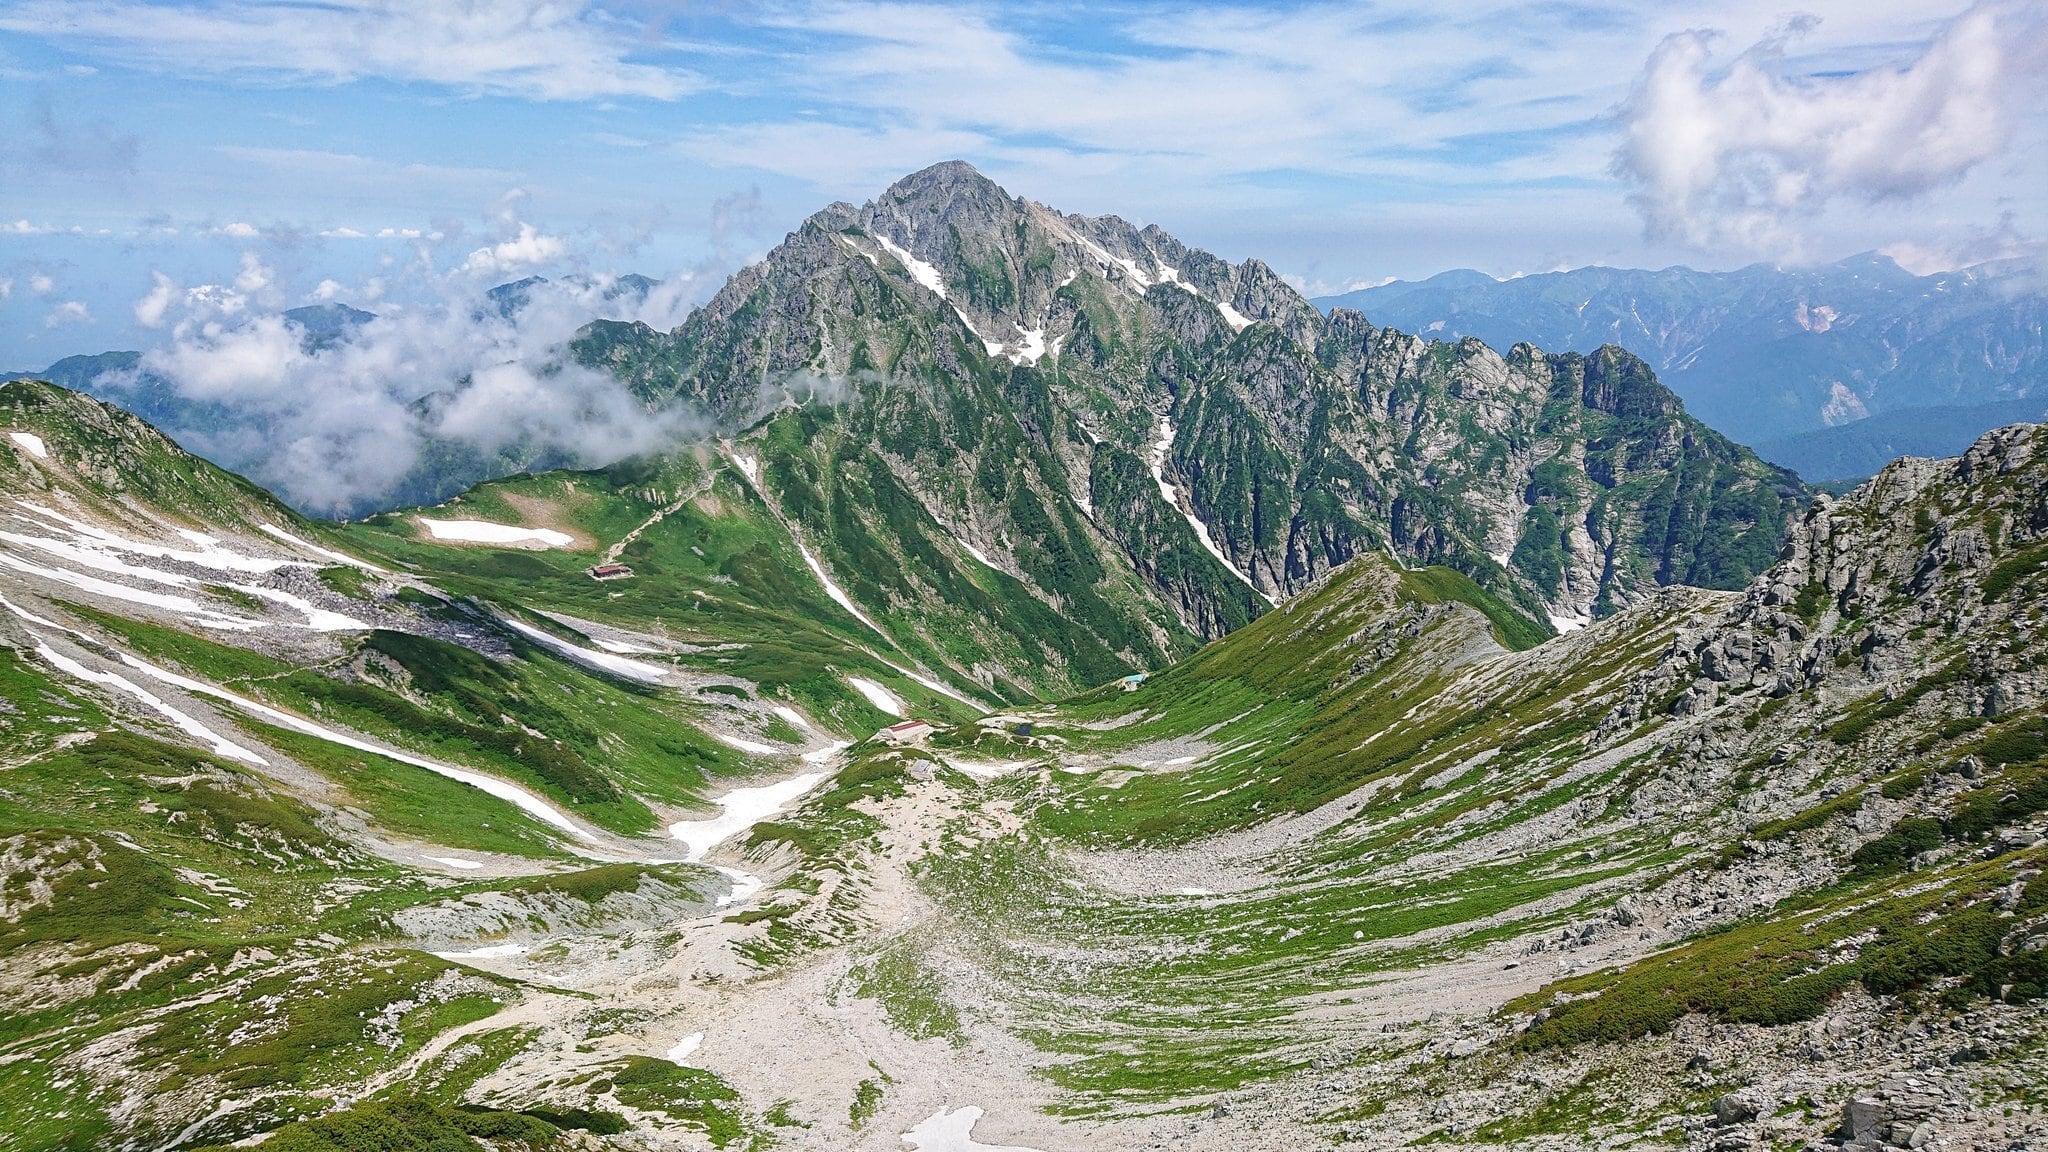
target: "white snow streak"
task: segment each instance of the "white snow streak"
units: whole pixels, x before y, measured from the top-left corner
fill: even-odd
[[[825,572],[821,564],[801,541],[796,541],[802,559],[822,584],[830,598],[848,611],[862,623],[886,639],[889,635],[859,608],[851,599]]]
[[[187,597],[139,590],[65,570],[48,568],[30,563],[4,551],[0,551],[0,564],[28,574],[38,576],[105,597],[161,608],[185,614],[191,622],[200,626],[228,630],[248,630],[263,626],[261,621],[218,613]]]
[[[409,764],[466,784],[513,805],[537,819],[591,842],[598,838],[543,799],[514,784],[467,769],[460,768],[378,745],[335,731],[220,688],[155,667],[122,652],[121,662],[154,678],[192,692],[223,700],[262,719],[335,744]]]
[[[437,540],[501,544],[534,541],[550,547],[563,547],[573,543],[573,538],[567,534],[552,529],[532,528],[471,520],[436,520],[423,517],[414,517]]]
[[[777,749],[770,745],[740,737],[714,731],[709,733],[717,740],[741,751],[756,755],[767,755],[777,753]]]
[[[699,1031],[683,1038],[667,1050],[666,1057],[671,1063],[680,1063],[695,1051],[702,1043],[705,1037],[705,1032]]]
[[[648,683],[658,683],[665,680],[670,670],[664,666],[630,659],[581,647],[511,618],[501,618],[502,622],[541,645],[576,662]]]
[[[936,266],[914,257],[910,252],[887,237],[876,233],[874,239],[906,268],[914,280],[943,299],[947,297],[947,292]]]
[[[146,706],[170,719],[176,726],[202,742],[210,745],[214,754],[260,766],[268,762],[255,753],[230,741],[199,721],[170,705],[152,693],[117,674],[97,672],[63,656],[38,639],[37,652],[45,661],[76,678],[116,688],[137,698]]]
[[[1589,618],[1581,616],[1563,616],[1550,613],[1547,617],[1549,622],[1560,635],[1586,627],[1590,622]]]
[[[372,626],[346,615],[317,607],[305,599],[294,594],[274,589],[233,583],[231,586],[244,593],[283,604],[303,612],[307,617],[306,627],[314,631],[369,630]]]
[[[808,763],[817,764],[823,764],[830,761],[851,745],[842,741],[833,743],[826,747],[803,754],[800,759]]]
[[[1160,437],[1154,446],[1150,462],[1152,475],[1163,499],[1180,513],[1195,532],[1204,548],[1229,571],[1272,604],[1278,603],[1273,597],[1258,589],[1251,579],[1226,556],[1215,542],[1207,525],[1183,507],[1173,484],[1165,478],[1164,471],[1168,452],[1176,433],[1169,418],[1162,416],[1160,422]]]
[[[245,556],[222,548],[214,538],[180,529],[180,533],[201,546],[197,551],[132,540],[71,517],[45,506],[26,501],[16,502],[47,521],[57,521],[68,527],[79,537],[82,545],[154,558],[172,560],[225,571],[258,574],[268,573],[284,567],[309,567],[308,562],[294,559],[270,558]]]
[[[13,431],[8,434],[12,441],[31,455],[39,459],[48,459],[47,447],[42,439],[34,433],[22,431]]]
[[[429,855],[422,858],[450,867],[462,870],[475,870],[484,867],[480,862],[464,859]]]
[[[775,714],[795,727],[806,729],[812,728],[809,722],[800,714],[790,707],[782,705],[776,705],[772,710]]]
[[[260,523],[256,526],[268,535],[328,559],[376,574],[388,574],[388,570],[339,552],[327,549],[304,540],[273,524]]]
[[[802,774],[770,785],[735,789],[716,799],[721,814],[707,820],[675,822],[669,826],[670,835],[686,846],[685,863],[699,863],[717,845],[782,810],[814,788],[828,774],[821,771]]]
[[[899,718],[904,716],[904,709],[900,700],[886,688],[878,683],[868,679],[850,676],[845,678],[846,683],[857,691],[879,710]]]
[[[984,1144],[972,1139],[972,1129],[982,1115],[982,1109],[973,1105],[951,1110],[943,1108],[900,1137],[904,1142],[913,1146],[916,1152],[1038,1152],[1038,1150],[1016,1146],[1001,1146]]]
[[[607,652],[618,654],[660,654],[660,650],[636,644],[616,641],[600,638],[593,638],[593,642],[600,648]]]

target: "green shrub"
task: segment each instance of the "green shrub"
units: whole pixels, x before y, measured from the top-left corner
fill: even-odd
[[[1871,876],[1897,871],[1905,867],[1914,856],[1941,846],[1944,838],[1942,821],[1926,818],[1904,818],[1883,835],[1857,849],[1850,857],[1854,875]]]

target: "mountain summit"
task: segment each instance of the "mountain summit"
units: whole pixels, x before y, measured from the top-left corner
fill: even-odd
[[[1177,624],[1207,638],[1222,635],[1361,552],[1386,551],[1414,564],[1448,564],[1559,628],[1598,618],[1669,582],[1735,588],[1773,560],[1802,486],[1690,417],[1644,363],[1619,348],[1555,356],[1521,344],[1503,357],[1479,342],[1428,343],[1340,309],[1326,317],[1259,260],[1232,263],[1116,217],[1072,216],[1010,194],[965,163],[948,161],[903,178],[867,205],[831,204],[671,332],[600,321],[578,337],[575,355],[620,376],[648,405],[699,404],[764,460],[764,495],[828,545],[842,526],[882,522],[887,514],[849,478],[877,472],[1060,610],[1111,587],[1140,588],[1170,605]],[[891,560],[915,584],[917,567],[898,549]]]

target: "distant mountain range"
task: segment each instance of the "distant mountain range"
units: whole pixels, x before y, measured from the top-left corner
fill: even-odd
[[[1938,456],[1957,453],[1984,431],[2018,418],[2038,419],[2048,400],[2044,384],[2043,328],[2048,302],[2030,268],[2006,262],[1928,276],[1912,275],[1886,256],[1867,254],[1815,268],[1780,269],[1759,265],[1728,272],[1701,272],[1682,267],[1653,271],[1594,267],[1501,280],[1464,268],[1416,282],[1396,282],[1315,300],[1319,308],[1354,307],[1374,322],[1444,339],[1474,336],[1503,351],[1524,340],[1551,349],[1585,351],[1613,342],[1642,355],[1697,416],[1813,482],[1871,475],[1901,451]],[[1848,432],[1871,418],[1882,422]]]

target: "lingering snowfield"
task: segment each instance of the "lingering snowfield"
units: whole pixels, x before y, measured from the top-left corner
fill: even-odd
[[[196,693],[225,701],[265,720],[335,744],[409,764],[468,785],[511,804],[535,818],[587,841],[597,841],[597,837],[544,799],[515,784],[468,769],[459,768],[352,737],[208,684],[152,666],[126,653],[118,653],[121,662],[153,678]]]
[[[228,630],[244,631],[262,627],[262,621],[216,612],[187,597],[136,589],[61,569],[44,568],[0,550],[0,564],[30,575],[37,576],[105,597],[161,608],[180,613],[196,626]]]
[[[1586,627],[1591,622],[1588,618],[1577,616],[1563,616],[1552,614],[1547,616],[1548,621],[1560,635]]]
[[[907,269],[914,280],[943,299],[948,295],[940,275],[935,266],[914,256],[910,252],[887,237],[877,233],[874,237],[878,243]]]
[[[722,807],[719,815],[706,820],[677,822],[669,826],[670,835],[684,844],[687,850],[685,862],[698,863],[718,844],[776,813],[807,793],[827,776],[823,771],[802,774],[771,785],[734,789],[714,801]]]
[[[59,523],[75,534],[72,546],[127,553],[134,555],[181,562],[228,572],[263,574],[287,567],[313,567],[309,562],[295,559],[247,556],[225,549],[216,538],[179,528],[178,533],[199,546],[196,550],[133,540],[71,517],[40,504],[17,499],[17,504],[44,522],[42,526],[56,531]]]
[[[1195,286],[1180,279],[1177,269],[1169,266],[1162,266],[1162,282],[1168,283],[1198,298],[1207,300],[1217,308],[1233,332],[1240,332],[1251,324],[1251,320],[1238,311],[1227,301],[1211,300]]]
[[[1257,588],[1249,576],[1235,565],[1221,550],[1215,542],[1207,525],[1181,505],[1176,488],[1165,477],[1164,472],[1167,456],[1176,432],[1169,418],[1162,416],[1159,425],[1159,440],[1155,443],[1150,459],[1151,472],[1163,500],[1180,513],[1197,535],[1204,548],[1229,571],[1271,604],[1277,604],[1277,600]]]
[[[96,672],[56,652],[38,638],[37,654],[60,670],[79,679],[116,688],[139,699],[144,705],[168,718],[179,728],[210,747],[214,754],[259,766],[266,766],[268,762],[255,753],[228,740],[204,724],[118,674]]]
[[[48,459],[48,452],[45,443],[37,434],[23,431],[11,431],[9,435],[11,440],[21,448],[38,459]]]
[[[758,458],[731,451],[730,458],[739,469],[751,485],[758,487],[759,483],[760,467]]]
[[[873,631],[887,639],[887,633],[858,607],[845,592],[826,573],[821,564],[801,541],[796,541],[801,557],[817,579],[822,583],[829,597]]]
[[[812,725],[800,714],[790,707],[783,705],[777,705],[771,710],[779,717],[794,726],[801,729],[811,729]]]
[[[314,631],[329,631],[368,630],[373,626],[343,614],[319,608],[297,595],[279,590],[233,583],[234,588],[247,594],[286,605],[302,612],[308,617],[306,627]]]
[[[865,678],[849,676],[845,678],[846,683],[858,692],[879,710],[899,718],[903,717],[905,713],[902,701],[881,684]]]
[[[771,745],[716,731],[708,733],[717,740],[741,751],[756,755],[766,755],[775,754],[778,750]]]
[[[953,1109],[942,1108],[902,1136],[902,1140],[919,1152],[1038,1152],[1038,1150],[1021,1147],[983,1144],[972,1139],[972,1129],[983,1114],[981,1108],[969,1105]]]
[[[660,654],[660,650],[637,644],[616,641],[600,638],[593,638],[593,642],[600,648],[607,652],[617,654]]]
[[[450,867],[462,870],[480,870],[483,866],[480,862],[464,859],[429,855],[422,858]]]
[[[259,523],[258,528],[266,534],[329,560],[352,566],[371,573],[389,575],[387,570],[356,558],[325,548],[302,539],[273,524]]]
[[[525,954],[527,946],[518,944],[500,944],[464,951],[439,951],[430,953],[442,959],[455,960],[504,958]]]
[[[1046,352],[1045,332],[1043,328],[1028,330],[1018,324],[1017,329],[1022,338],[1020,351],[1010,356],[1013,362],[1022,365],[1035,364]]]
[[[666,1051],[666,1058],[673,1063],[680,1063],[698,1049],[705,1037],[705,1033],[700,1031],[684,1037]]]
[[[818,764],[827,763],[847,748],[851,746],[848,742],[840,741],[831,744],[824,748],[805,753],[799,758],[807,763]]]
[[[1015,771],[1027,765],[1029,761],[980,761],[943,756],[940,758],[949,766],[973,778],[985,780],[992,779]]]
[[[974,545],[956,535],[955,539],[969,555],[985,566],[993,569],[997,567],[988,556]]]
[[[509,617],[500,617],[502,622],[541,645],[573,661],[647,683],[660,683],[666,680],[671,670],[664,666],[581,647]]]
[[[573,537],[554,529],[534,528],[471,520],[437,520],[424,517],[414,517],[437,540],[499,544],[535,542],[551,547],[565,547],[573,543]]]

